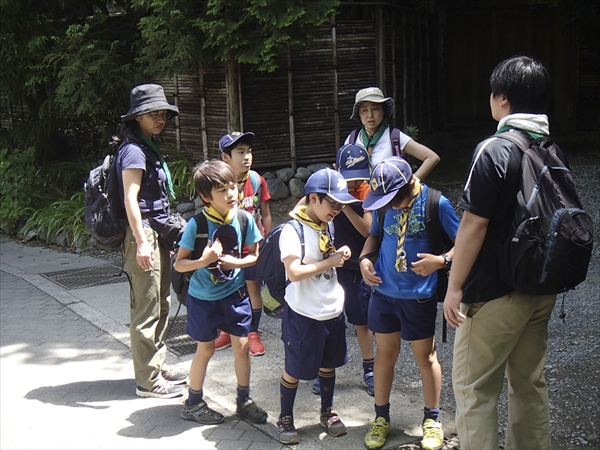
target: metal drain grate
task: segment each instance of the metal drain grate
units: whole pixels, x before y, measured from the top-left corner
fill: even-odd
[[[197,348],[197,342],[190,337],[186,332],[187,322],[187,315],[177,316],[169,325],[170,329],[167,330],[169,333],[166,339],[166,343],[169,350],[179,356],[189,355],[195,353]]]
[[[67,270],[43,273],[38,274],[45,278],[63,287],[68,290],[96,286],[123,282],[127,281],[127,277],[124,272],[122,274],[120,267],[112,265],[102,265],[87,268]]]

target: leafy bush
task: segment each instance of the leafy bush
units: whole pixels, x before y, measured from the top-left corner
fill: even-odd
[[[35,147],[30,147],[24,151],[18,150],[10,151],[6,148],[0,150],[0,196],[2,200],[0,204],[0,226],[8,232],[12,232],[29,211],[38,207],[48,195],[44,180],[35,164]]]
[[[166,153],[173,157],[166,161],[167,162],[173,183],[173,187],[176,195],[176,199],[186,201],[194,200],[195,194],[194,184],[192,178],[194,165],[178,151],[170,148]]]

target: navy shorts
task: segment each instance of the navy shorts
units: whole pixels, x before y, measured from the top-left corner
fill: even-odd
[[[234,336],[243,337],[248,336],[252,319],[252,309],[246,287],[243,287],[230,295],[220,300],[212,301],[200,300],[188,294],[187,301],[187,334],[198,342],[209,342],[215,339],[218,335],[218,330],[222,330]]]
[[[339,269],[337,271],[339,285],[343,287],[345,295],[344,311],[349,323],[356,325],[368,325],[368,308],[371,292],[371,288],[365,283],[360,271]]]
[[[401,300],[386,296],[376,291],[372,291],[369,307],[369,329],[376,333],[387,333],[400,332],[402,340],[413,341],[429,338],[435,334],[435,330],[437,311],[437,300],[436,296],[426,299]]]
[[[256,266],[257,265],[253,265],[248,267],[244,268],[244,274],[246,281],[257,281]]]
[[[338,317],[324,321],[312,319],[294,312],[290,307],[286,307],[283,312],[282,321],[282,339],[285,349],[285,371],[294,378],[305,380],[312,380],[316,378],[319,368],[334,368],[343,366],[348,361],[346,342],[346,333],[345,317],[343,311]]]

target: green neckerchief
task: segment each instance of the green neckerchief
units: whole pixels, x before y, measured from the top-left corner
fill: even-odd
[[[172,199],[175,199],[175,193],[173,189],[173,184],[170,172],[167,165],[157,144],[157,143],[150,139],[143,133],[136,131],[136,135],[154,151],[157,155],[164,171],[166,176],[169,195]]]
[[[496,135],[509,130],[515,129],[517,129],[512,126],[507,125],[497,130],[495,134]],[[519,131],[523,131],[527,133],[535,139],[539,138],[544,137],[544,135],[527,131],[521,130]]]
[[[385,131],[387,130],[388,126],[385,122],[382,122],[371,139],[368,135],[363,125],[361,132],[361,139],[364,145],[367,150],[374,147],[377,143]],[[370,155],[370,150],[369,153]]]

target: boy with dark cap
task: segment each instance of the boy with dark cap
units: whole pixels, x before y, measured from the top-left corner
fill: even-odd
[[[335,383],[335,368],[347,363],[347,352],[345,335],[344,292],[337,279],[336,268],[342,266],[352,255],[347,246],[335,249],[328,225],[342,210],[346,204],[358,201],[348,193],[345,180],[339,173],[331,169],[321,169],[310,176],[305,186],[306,204],[297,206],[290,214],[301,226],[304,239],[304,252],[302,248],[301,239],[294,226],[288,223],[282,229],[279,240],[281,256],[289,282],[285,292],[286,305],[282,318],[282,338],[285,349],[285,367],[280,386],[281,410],[278,423],[279,431],[279,441],[283,444],[299,444],[299,436],[294,425],[293,410],[299,379],[310,380],[319,375],[321,390],[321,406],[320,423],[330,436],[341,436],[346,434],[346,429],[333,405],[333,398]]]
[[[451,259],[453,250],[444,255],[433,255],[425,226],[425,209],[428,187],[413,176],[410,165],[403,158],[391,157],[384,160],[374,167],[370,180],[370,190],[363,203],[363,207],[372,211],[384,209],[384,215],[374,212],[370,235],[367,239],[360,258],[360,268],[366,284],[372,287],[368,316],[369,329],[376,333],[377,347],[374,368],[375,402],[375,418],[364,440],[365,446],[371,450],[375,450],[384,446],[390,429],[390,406],[389,401],[394,374],[394,369],[401,345],[401,338],[409,342],[421,374],[424,400],[423,437],[420,445],[426,450],[438,450],[444,445],[439,405],[442,383],[442,376],[435,345],[435,330],[437,311],[437,270],[444,268]],[[454,238],[459,222],[453,207],[445,196],[440,196],[438,213],[440,225],[448,236]]]
[[[253,217],[264,237],[272,229],[272,219],[270,211],[270,196],[266,182],[263,177],[251,169],[253,158],[251,145],[255,134],[251,132],[231,132],[222,136],[219,142],[219,147],[223,161],[230,165],[236,175],[238,182],[239,207],[249,212]],[[257,279],[255,265],[245,269],[246,284],[249,293],[252,306],[252,321],[250,333],[248,337],[251,356],[259,356],[265,354],[265,348],[261,341],[258,331],[263,307],[259,284]],[[231,346],[231,339],[228,333],[222,331],[215,342],[215,350],[220,350]]]

